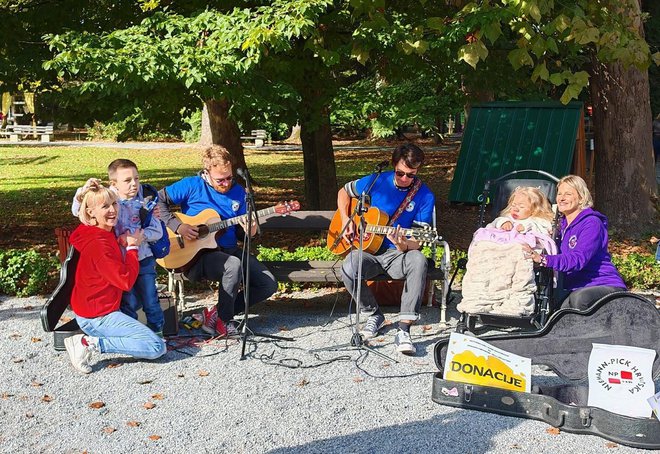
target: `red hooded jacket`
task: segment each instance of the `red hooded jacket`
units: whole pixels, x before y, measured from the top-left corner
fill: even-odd
[[[81,224],[72,233],[70,237],[70,243],[80,253],[71,300],[71,307],[76,314],[85,318],[93,318],[106,315],[119,309],[122,293],[131,289],[137,279],[139,268],[137,250],[128,250],[124,260],[114,233],[109,232],[97,227]]]

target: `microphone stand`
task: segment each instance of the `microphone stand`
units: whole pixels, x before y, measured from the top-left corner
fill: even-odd
[[[375,353],[385,359],[398,363],[398,361],[366,345],[364,340],[359,332],[360,309],[361,293],[363,284],[362,280],[363,262],[363,252],[364,236],[367,226],[364,215],[368,210],[365,201],[379,177],[383,169],[379,164],[373,178],[366,190],[361,193],[353,213],[343,227],[337,239],[341,241],[342,235],[349,223],[353,222],[353,217],[357,214],[359,217],[359,224],[357,229],[359,246],[357,252],[358,267],[356,280],[357,284],[356,295],[351,297],[355,304],[355,322],[351,324],[351,337],[350,342],[333,346],[312,350],[311,352],[344,350],[348,348],[353,348],[359,350],[364,350]]]
[[[277,340],[288,341],[292,341],[295,339],[285,337],[254,332],[248,326],[250,287],[250,261],[252,221],[254,217],[257,223],[258,232],[260,229],[259,221],[256,212],[253,192],[250,181],[250,176],[247,170],[238,169],[237,172],[246,181],[246,189],[247,219],[244,246],[241,256],[241,260],[243,264],[243,269],[245,277],[244,282],[244,315],[241,328],[241,339],[242,343],[240,360],[245,360],[246,341],[248,336],[254,336]]]

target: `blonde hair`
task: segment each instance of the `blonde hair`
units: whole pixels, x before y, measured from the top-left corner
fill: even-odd
[[[579,199],[579,206],[581,210],[587,207],[593,207],[593,200],[585,181],[580,177],[576,175],[567,175],[560,179],[557,185],[557,187],[563,184],[567,184],[577,191]]]
[[[204,149],[201,154],[202,163],[205,170],[210,170],[211,167],[219,167],[228,168],[229,166],[233,166],[233,158],[229,152],[225,147],[218,145],[213,145]]]
[[[116,193],[110,189],[100,184],[94,184],[85,191],[77,196],[81,204],[78,212],[78,216],[81,222],[86,225],[93,226],[97,224],[97,221],[88,213],[88,209],[92,209],[100,204],[110,204],[115,203],[118,197]]]
[[[509,197],[507,205],[500,214],[500,216],[506,216],[510,213],[512,206],[511,206],[516,195],[522,195],[526,196],[530,203],[531,207],[531,217],[535,217],[552,221],[554,216],[551,206],[547,198],[538,188],[532,187],[516,187]]]

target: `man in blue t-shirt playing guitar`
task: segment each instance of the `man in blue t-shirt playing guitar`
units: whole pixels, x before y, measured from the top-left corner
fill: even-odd
[[[244,277],[242,261],[250,259],[250,306],[268,298],[277,290],[277,281],[269,270],[247,251],[242,259],[243,250],[238,247],[236,225],[240,225],[247,234],[254,236],[257,230],[257,224],[246,220],[246,190],[234,181],[232,157],[224,147],[213,145],[202,151],[203,170],[195,176],[187,177],[166,187],[159,192],[159,205],[161,216],[170,231],[171,250],[169,255],[159,262],[163,267],[182,270],[187,278],[192,281],[208,280],[220,282],[217,306],[204,309],[202,329],[212,335],[226,336],[237,335],[237,324],[231,319],[245,308],[243,292],[239,292],[239,285]],[[170,211],[171,205],[180,205],[181,213],[174,214]],[[277,212],[276,207],[256,213],[262,215]]]
[[[366,226],[369,242],[379,231],[387,233],[377,251],[362,253],[362,278],[367,280],[385,272],[393,279],[405,279],[395,343],[398,352],[411,355],[417,351],[410,337],[410,327],[418,318],[426,280],[427,261],[420,250],[421,246],[411,227],[430,227],[433,221],[435,198],[429,188],[419,180],[417,174],[424,162],[424,152],[414,144],[405,144],[396,148],[390,158],[394,171],[378,172],[348,183],[339,190],[337,202],[342,225],[346,225],[343,235],[343,244],[358,245],[356,221],[360,218],[354,213],[355,199],[370,189],[369,194],[371,210],[376,207],[389,222],[383,227]],[[375,337],[384,325],[385,318],[369,288],[362,282],[359,305],[362,313],[369,315],[360,333],[365,340]],[[342,267],[342,279],[349,292],[356,298],[359,251],[353,247],[344,260]],[[369,250],[363,243],[363,249]]]

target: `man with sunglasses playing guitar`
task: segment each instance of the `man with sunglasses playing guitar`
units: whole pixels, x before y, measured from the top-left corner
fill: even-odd
[[[179,205],[183,214],[193,216],[209,208],[215,210],[223,219],[234,218],[245,214],[247,209],[245,189],[234,181],[232,157],[223,146],[214,145],[202,150],[203,169],[195,176],[187,177],[166,187],[159,192],[159,205],[161,216],[167,227],[177,234],[183,242],[196,240],[200,236],[199,227],[184,223],[171,213],[170,205]],[[241,255],[243,251],[237,244],[238,238],[235,225],[230,225],[221,236],[217,237],[217,249],[202,250],[191,263],[184,268],[184,275],[191,281],[209,280],[220,282],[217,305],[203,312],[204,318],[202,329],[212,335],[226,336],[237,335],[237,324],[232,321],[233,317],[244,310],[244,299],[243,292],[239,292],[239,285],[243,279]],[[253,256],[249,254],[250,268],[250,306],[267,299],[277,290],[277,281],[270,271]],[[254,236],[257,230],[256,222],[252,221],[249,230],[245,222],[239,222],[244,231]]]
[[[357,235],[356,219],[351,212],[351,198],[358,198],[376,180],[370,192],[370,205],[379,209],[390,217],[390,225],[397,228],[384,240],[379,250],[374,254],[362,252],[362,278],[367,280],[385,272],[393,279],[405,279],[395,345],[399,352],[411,355],[417,351],[410,337],[410,327],[418,318],[426,280],[427,261],[420,249],[420,243],[414,239],[404,236],[402,230],[415,226],[423,227],[432,225],[435,199],[430,189],[418,179],[417,174],[424,162],[424,152],[415,145],[409,143],[396,147],[390,161],[395,170],[370,175],[348,183],[338,191],[338,211],[345,229],[342,238],[354,245]],[[384,325],[385,318],[369,288],[362,281],[360,310],[369,316],[360,333],[365,340],[375,337]],[[345,258],[342,267],[342,279],[349,292],[355,297],[357,288],[358,263],[359,251],[354,249]]]

